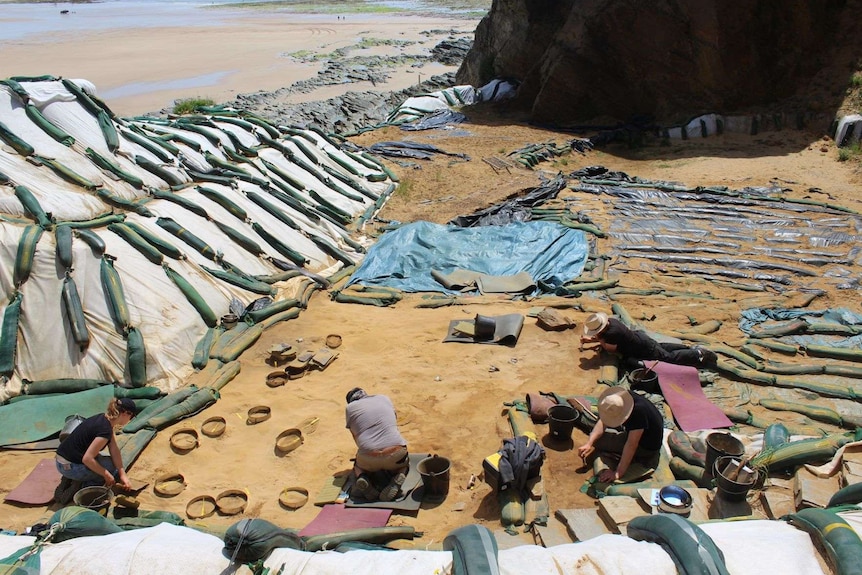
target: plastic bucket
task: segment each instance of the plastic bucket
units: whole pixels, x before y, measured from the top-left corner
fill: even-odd
[[[113,499],[113,493],[110,488],[102,486],[84,487],[74,495],[73,500],[75,505],[97,512],[102,516],[106,516]]]
[[[572,432],[579,415],[577,411],[572,407],[568,405],[555,405],[548,410],[549,431],[551,436],[556,439],[563,440],[571,440]]]
[[[449,490],[451,462],[446,458],[435,455],[419,461],[417,467],[424,485],[424,494],[423,499],[434,502],[440,502],[445,500]]]
[[[728,456],[720,456],[714,461],[713,471],[718,495],[727,501],[732,501],[736,502],[745,500],[749,491],[757,481],[758,476],[756,473],[748,482],[742,483],[728,478],[721,472],[734,460],[738,460],[740,457]]]
[[[705,441],[706,445],[706,451],[705,468],[708,473],[713,473],[714,478],[714,466],[717,459],[723,456],[732,456],[740,459],[744,454],[744,446],[741,441],[726,432],[716,432],[708,435]]]
[[[631,389],[643,391],[647,393],[657,393],[660,391],[659,384],[659,379],[656,373],[645,368],[638,368],[630,372],[628,376]]]

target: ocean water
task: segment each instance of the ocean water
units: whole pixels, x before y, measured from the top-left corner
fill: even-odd
[[[107,29],[156,27],[161,26],[218,26],[241,14],[247,15],[254,12],[239,7],[233,8],[226,6],[216,9],[210,9],[219,5],[242,5],[244,0],[102,0],[98,2],[86,3],[52,2],[48,3],[0,3],[0,42],[60,33],[90,32]],[[490,9],[491,0],[365,0],[365,5],[386,7],[393,10],[454,15]],[[322,0],[314,3],[318,5],[330,3],[336,6],[341,3],[337,0]],[[289,6],[273,4],[274,10],[288,10]]]

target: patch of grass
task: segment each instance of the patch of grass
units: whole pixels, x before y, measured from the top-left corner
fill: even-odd
[[[177,100],[174,102],[173,113],[180,115],[194,113],[198,108],[203,107],[214,106],[215,102],[211,98],[199,97],[195,97],[193,98],[189,98]]]
[[[862,88],[862,72],[858,71],[851,76],[850,85],[851,88]]]
[[[397,188],[393,194],[393,196],[396,196],[404,200],[409,200],[413,196],[415,192],[414,185],[414,180],[410,177],[402,177],[399,182]]]
[[[857,142],[849,146],[838,149],[838,162],[844,162],[852,160],[862,160],[862,142]]]

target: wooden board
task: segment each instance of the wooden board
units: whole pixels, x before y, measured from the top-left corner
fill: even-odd
[[[598,501],[599,508],[598,513],[599,517],[604,520],[608,527],[612,532],[625,534],[625,527],[631,519],[640,516],[645,516],[650,514],[650,508],[641,502],[641,499],[627,496],[605,496]]]
[[[812,507],[825,508],[833,494],[840,489],[840,485],[836,476],[825,478],[818,477],[803,467],[797,473],[797,478],[799,486],[799,508]]]
[[[765,512],[770,519],[777,519],[785,515],[795,513],[796,511],[795,499],[792,493],[786,490],[774,489],[769,489],[760,493],[762,504]]]
[[[572,543],[573,539],[567,531],[566,526],[558,518],[550,517],[546,526],[535,524],[532,526],[535,544],[548,548],[553,546]]]
[[[565,524],[570,537],[575,541],[584,541],[602,535],[611,533],[603,521],[598,515],[597,509],[593,508],[588,508],[584,509],[563,509],[555,511],[555,517]]]

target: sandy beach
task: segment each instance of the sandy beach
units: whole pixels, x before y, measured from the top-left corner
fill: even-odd
[[[434,75],[456,70],[456,67],[433,64],[412,68],[409,55],[426,54],[452,31],[473,32],[477,20],[397,14],[300,15],[281,10],[254,10],[177,8],[170,4],[153,4],[168,11],[158,19],[151,13],[148,19],[131,18],[142,25],[128,28],[128,14],[101,14],[96,10],[117,11],[111,4],[73,5],[69,14],[61,15],[55,4],[50,7],[51,15],[34,20],[22,6],[41,11],[49,7],[0,3],[0,26],[8,31],[0,35],[0,77],[51,75],[61,77],[87,79],[96,85],[100,97],[120,116],[131,116],[162,110],[178,99],[202,97],[221,103],[233,100],[238,94],[275,90],[315,76],[334,51],[348,49],[350,56],[407,56],[405,63],[392,68],[390,80],[382,85],[360,82],[326,87],[317,93],[295,94],[296,102],[325,99],[350,90],[399,90]],[[87,30],[85,20],[93,19],[95,30]],[[391,45],[381,45],[380,40],[397,40]]]

